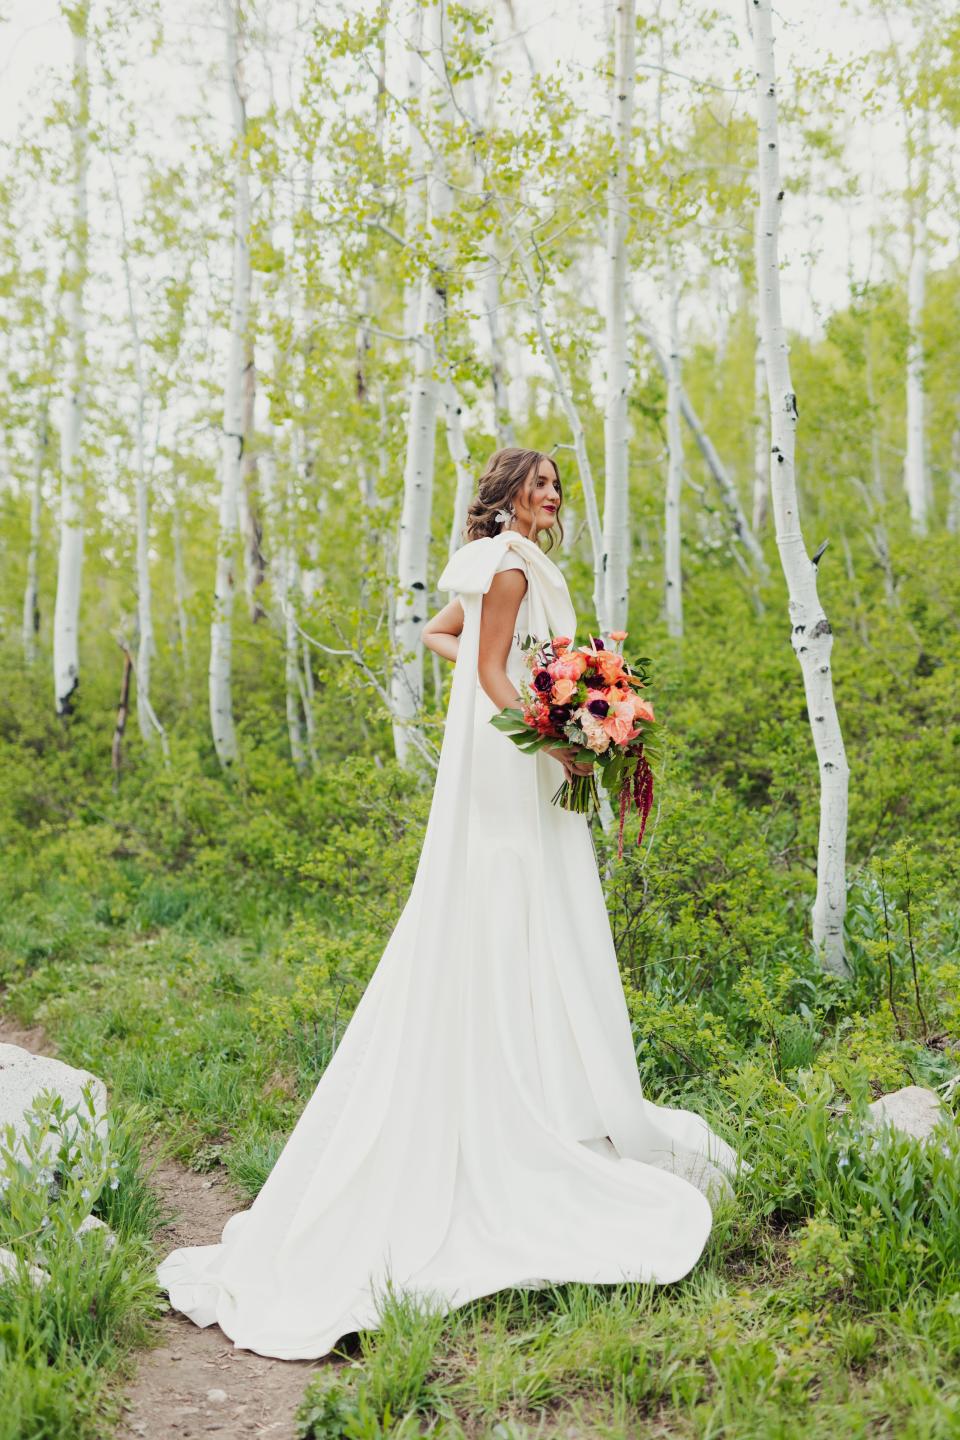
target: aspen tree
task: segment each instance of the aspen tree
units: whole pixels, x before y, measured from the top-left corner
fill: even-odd
[[[110,165],[121,233],[120,257],[124,280],[134,377],[134,454],[135,476],[136,575],[138,634],[135,664],[138,729],[145,745],[150,746],[159,735],[165,746],[166,737],[154,710],[150,696],[151,664],[155,651],[149,556],[149,480],[146,450],[147,383],[143,363],[143,350],[130,256],[131,249],[122,190],[111,153]]]
[[[56,711],[62,716],[72,712],[79,680],[79,621],[84,532],[83,525],[83,492],[84,474],[82,446],[86,388],[87,337],[84,298],[88,249],[87,179],[89,159],[89,79],[87,59],[88,0],[83,0],[63,11],[71,29],[73,53],[73,113],[71,127],[73,218],[65,278],[67,342],[65,412],[61,448],[60,536],[53,636],[53,661]]]
[[[681,503],[684,463],[680,411],[681,384],[679,322],[679,286],[671,261],[668,257],[667,291],[669,312],[668,329],[666,420],[667,446],[667,470],[664,507],[664,566],[665,604],[668,633],[674,638],[683,638],[683,600],[681,544]]]
[[[27,558],[27,573],[24,594],[22,622],[22,639],[25,662],[29,665],[36,661],[36,639],[40,621],[39,580],[39,555],[43,486],[49,443],[49,399],[45,389],[41,402],[34,443],[34,454],[30,494],[29,535]]]
[[[680,286],[672,238],[668,233],[663,242],[664,289],[666,293],[668,313],[668,341],[665,372],[666,386],[666,418],[667,468],[664,495],[664,583],[665,609],[668,633],[675,639],[683,638],[682,540],[681,507],[684,472],[680,404],[682,384],[679,319]],[[659,70],[657,79],[656,128],[658,148],[662,156],[666,154],[663,123],[663,96],[666,65],[663,24],[659,33]]]
[[[462,420],[462,402],[453,380],[448,374],[444,382],[443,395],[449,455],[454,464],[456,477],[456,487],[447,555],[452,556],[462,542],[462,535],[473,490],[474,482],[470,450],[465,437]]]
[[[913,530],[918,536],[927,534],[929,519],[930,483],[926,429],[926,370],[923,325],[928,264],[928,232],[927,213],[928,161],[924,152],[917,167],[917,179],[909,204],[910,256],[907,287],[908,331],[906,366],[906,444],[904,463],[904,481]]]
[[[790,373],[788,346],[781,303],[778,243],[780,208],[783,200],[779,164],[778,115],[771,8],[771,0],[751,0],[756,76],[760,221],[757,230],[757,268],[760,334],[763,346],[770,414],[771,454],[771,505],[777,545],[788,590],[792,645],[799,660],[820,775],[820,811],[816,893],[812,914],[813,943],[825,969],[842,975],[848,972],[844,948],[846,897],[845,861],[848,800],[848,766],[834,698],[831,665],[833,634],[817,593],[817,564],[821,553],[809,558],[801,530],[795,472],[795,444],[798,409]]]
[[[209,674],[209,707],[213,741],[221,765],[228,767],[236,761],[237,752],[232,693],[232,638],[238,522],[238,497],[243,449],[243,377],[250,294],[250,264],[249,247],[250,199],[246,136],[245,96],[239,51],[240,35],[239,0],[222,0],[226,26],[226,69],[233,129],[233,157],[234,179],[232,278],[228,352],[224,384],[220,468],[219,526],[213,615],[211,623]]]
[[[396,648],[390,690],[395,750],[399,763],[406,765],[412,757],[408,730],[421,709],[423,698],[423,647],[420,634],[427,617],[427,574],[435,459],[438,394],[436,333],[443,322],[447,286],[444,230],[452,199],[443,156],[443,128],[450,112],[450,91],[445,75],[443,46],[446,0],[438,0],[423,11],[423,43],[429,59],[420,105],[421,122],[429,138],[423,149],[426,166],[426,242],[428,257],[419,278],[414,358],[397,557],[397,601],[394,621]]]
[[[614,629],[627,628],[630,552],[629,504],[629,446],[628,405],[630,374],[627,338],[627,241],[629,225],[628,179],[631,152],[635,85],[636,19],[635,0],[618,0],[614,14],[613,36],[614,63],[611,126],[614,156],[607,194],[606,289],[605,316],[606,372],[604,513],[603,546],[604,626]]]
[[[886,27],[897,94],[905,126],[907,231],[909,240],[907,287],[907,346],[905,376],[906,428],[903,481],[914,533],[922,537],[928,531],[931,488],[927,439],[926,363],[923,326],[929,253],[928,215],[930,170],[929,97],[924,93],[932,58],[931,20],[928,12],[922,16],[919,46],[911,56],[905,57],[896,38],[886,0],[880,0],[880,8]]]

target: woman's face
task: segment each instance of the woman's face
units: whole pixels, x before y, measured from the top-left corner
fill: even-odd
[[[531,471],[524,484],[515,495],[513,504],[516,516],[515,528],[534,539],[542,531],[549,529],[555,524],[560,505],[561,496],[557,472],[552,462],[545,457],[540,459],[538,469]]]

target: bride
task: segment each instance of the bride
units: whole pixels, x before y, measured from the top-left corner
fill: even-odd
[[[424,643],[455,665],[431,809],[413,887],[375,972],[323,1076],[253,1205],[228,1219],[219,1244],[173,1250],[157,1269],[173,1307],[204,1327],[216,1322],[237,1347],[283,1359],[321,1357],[349,1332],[374,1328],[387,1285],[448,1310],[505,1287],[562,1282],[674,1282],[695,1266],[712,1228],[711,1199],[737,1169],[735,1152],[697,1114],[645,1099],[587,818],[550,803],[559,782],[578,768],[565,748],[526,755],[488,721],[498,710],[517,703],[525,637],[574,636],[576,621],[564,576],[545,551],[558,531],[563,494],[556,465],[537,451],[510,448],[492,455],[469,510],[464,543],[437,582],[455,597],[423,627]]]

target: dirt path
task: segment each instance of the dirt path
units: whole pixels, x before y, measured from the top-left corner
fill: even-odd
[[[294,1414],[310,1375],[319,1362],[274,1360],[237,1349],[216,1325],[201,1330],[179,1312],[169,1311],[158,1321],[158,1346],[141,1354],[137,1374],[127,1393],[125,1416],[118,1433],[121,1440],[200,1440],[218,1432],[227,1440],[293,1440]],[[163,1156],[159,1148],[145,1146],[143,1156],[150,1184],[173,1219],[157,1233],[157,1243],[163,1253],[178,1246],[216,1242],[229,1215],[248,1204],[224,1178],[200,1175]],[[0,1042],[18,1045],[37,1053],[56,1055],[56,1047],[39,1028],[24,1029],[0,1016]]]

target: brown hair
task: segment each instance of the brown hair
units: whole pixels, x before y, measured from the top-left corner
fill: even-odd
[[[556,525],[547,531],[547,549],[552,548],[559,531],[559,542],[564,538],[560,516],[563,500],[563,492],[558,467],[553,457],[535,450],[516,447],[506,447],[498,450],[490,457],[478,482],[477,494],[469,506],[463,535],[467,541],[498,535],[504,527],[495,517],[498,510],[507,507],[524,488],[531,473],[538,474],[541,460],[547,459],[554,469],[559,494]]]

